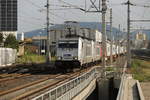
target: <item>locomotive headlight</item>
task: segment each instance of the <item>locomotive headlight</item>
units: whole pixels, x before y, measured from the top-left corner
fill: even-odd
[[[59,56],[59,57],[56,58],[59,60],[61,60],[63,58]]]
[[[77,57],[73,57],[74,60],[77,60],[79,58]]]

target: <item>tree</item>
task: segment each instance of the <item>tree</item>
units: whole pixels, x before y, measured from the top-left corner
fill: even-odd
[[[4,34],[0,33],[0,45],[3,41],[3,35]]]
[[[15,36],[11,34],[9,34],[6,39],[4,43],[4,46],[9,48],[18,49],[19,45],[19,42],[17,41]]]

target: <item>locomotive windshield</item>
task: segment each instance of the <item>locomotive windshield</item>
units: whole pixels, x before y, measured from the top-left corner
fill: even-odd
[[[78,43],[76,42],[60,42],[58,45],[59,48],[78,48]]]

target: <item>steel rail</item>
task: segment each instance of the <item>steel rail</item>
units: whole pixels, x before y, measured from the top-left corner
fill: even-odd
[[[61,84],[65,82],[69,81],[69,80],[79,76],[85,72],[88,72],[86,71],[90,70],[90,68],[88,68],[81,71],[79,71],[77,72],[72,74],[68,74],[67,77],[61,78],[60,80],[56,80],[52,82],[54,83],[48,84],[47,85],[33,90],[25,93],[21,95],[16,97],[17,98],[11,99],[14,100],[22,100],[32,95],[40,92],[46,90],[44,89],[50,88],[54,86],[58,86],[58,84]]]
[[[27,87],[28,87],[38,84],[47,80],[52,79],[52,76],[48,76],[50,77],[47,77],[43,79],[36,81],[23,85],[20,86],[9,90],[7,91],[0,92],[0,97],[6,95],[10,95],[8,94],[16,91],[18,91]],[[56,77],[61,76],[59,75],[55,75],[57,76],[53,76]]]
[[[22,74],[24,75],[19,74],[15,76],[11,76],[6,78],[0,79],[0,82],[9,81],[10,80],[17,79],[23,77],[30,76],[32,74]]]

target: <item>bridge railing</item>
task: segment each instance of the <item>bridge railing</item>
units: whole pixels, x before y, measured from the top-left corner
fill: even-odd
[[[59,86],[46,92],[47,93],[44,93],[32,99],[33,100],[69,100],[76,96],[79,93],[85,88],[89,85],[92,80],[95,79],[97,73],[96,69],[98,68],[95,68],[91,70],[78,77],[67,82],[63,84],[62,84]]]
[[[126,91],[125,85],[127,81],[126,82],[127,78],[126,73],[125,73],[127,66],[127,61],[126,61],[124,66],[123,69],[123,75],[122,73],[121,81],[118,94],[117,96],[117,100],[124,100],[124,98],[126,94],[125,93],[125,89]]]
[[[124,99],[125,95],[124,97],[125,93],[126,88],[125,90],[126,78],[127,78],[125,74],[123,74],[121,80],[121,82],[118,94],[117,99],[118,100],[124,100]]]

